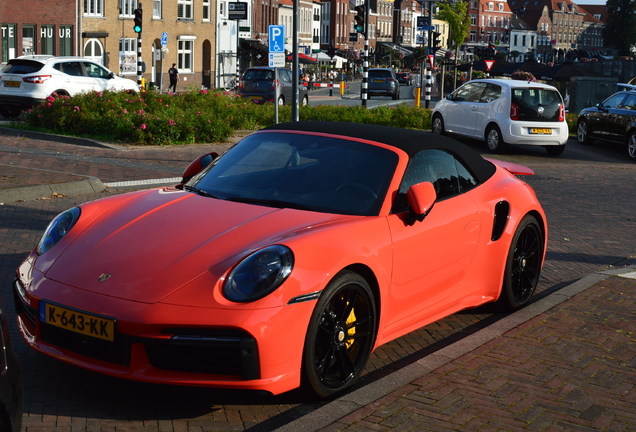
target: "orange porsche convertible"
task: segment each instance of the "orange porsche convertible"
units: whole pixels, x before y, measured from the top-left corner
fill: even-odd
[[[142,190],[90,202],[60,213],[49,225],[36,248],[18,268],[14,288],[19,327],[28,345],[45,354],[84,368],[122,378],[157,383],[264,390],[277,394],[305,385],[322,397],[350,387],[361,375],[371,352],[378,346],[459,310],[497,301],[505,308],[518,308],[529,302],[537,285],[546,252],[547,220],[532,188],[514,175],[533,173],[520,165],[487,160],[458,141],[427,132],[341,122],[295,122],[281,124],[253,133],[219,157],[213,153],[197,159],[185,170],[183,182],[175,187]]]

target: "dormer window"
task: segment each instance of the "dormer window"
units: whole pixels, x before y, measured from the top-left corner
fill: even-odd
[[[492,11],[494,10],[494,3],[490,2],[489,1],[488,6],[489,10]]]

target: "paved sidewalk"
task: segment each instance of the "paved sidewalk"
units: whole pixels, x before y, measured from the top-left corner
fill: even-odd
[[[454,431],[561,431],[636,430],[636,266],[588,276],[544,298],[476,333],[375,382],[336,400],[278,429],[279,432],[318,431]]]

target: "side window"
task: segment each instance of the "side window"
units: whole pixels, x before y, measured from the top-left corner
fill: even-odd
[[[55,68],[68,75],[75,76],[84,76],[83,70],[81,64],[78,62],[63,62],[55,66]]]
[[[108,77],[108,73],[107,71],[96,64],[90,63],[84,63],[86,70],[86,72],[87,76],[95,78],[102,78],[107,79]]]
[[[479,101],[486,85],[486,83],[468,83],[460,88],[454,95],[454,100],[458,101],[475,102]]]
[[[624,102],[622,108],[628,110],[636,110],[636,95],[628,95],[628,96]]]
[[[287,69],[283,69],[279,70],[279,76],[282,82],[291,82],[291,78],[290,73]]]
[[[492,83],[488,83],[485,90],[482,95],[480,102],[485,103],[489,103],[498,99],[501,95],[502,90],[500,86]]]
[[[603,106],[612,108],[621,105],[622,102],[625,97],[625,94],[617,94],[612,96],[602,103]]]

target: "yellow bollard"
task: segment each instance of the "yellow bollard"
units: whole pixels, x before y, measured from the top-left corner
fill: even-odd
[[[342,97],[345,93],[345,83],[346,82],[342,81],[340,83],[340,94]]]
[[[421,92],[421,88],[420,87],[416,87],[415,90],[415,107],[420,107]]]
[[[146,89],[145,77],[142,77],[141,80],[141,91],[145,91]]]

